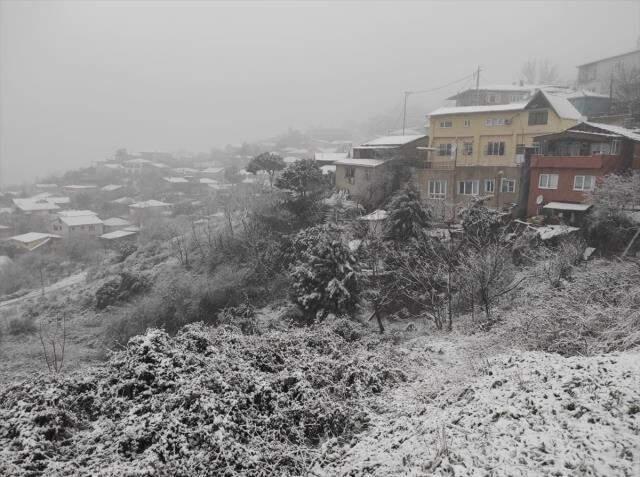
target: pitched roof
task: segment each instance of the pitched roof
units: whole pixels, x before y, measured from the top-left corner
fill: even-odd
[[[102,191],[109,192],[115,191],[120,189],[124,187],[122,185],[112,184],[108,184],[101,188]]]
[[[584,122],[584,124],[610,132],[625,137],[634,141],[640,142],[640,134],[636,133],[629,129],[619,126],[612,125],[600,123],[590,122]]]
[[[97,213],[90,210],[68,210],[59,212],[58,215],[61,217],[71,217],[92,216],[97,216]]]
[[[637,49],[624,53],[603,58],[589,62],[578,65],[577,66],[578,68],[596,63],[603,61],[620,57],[629,55],[631,54],[640,53],[640,49]]]
[[[63,216],[59,217],[60,221],[64,223],[68,226],[95,225],[98,225],[103,223],[99,217],[95,215],[84,215],[82,216]]]
[[[171,205],[171,204],[156,200],[152,199],[150,200],[144,201],[136,203],[130,205],[130,207],[135,208],[141,208],[162,207],[166,207]]]
[[[98,187],[95,185],[90,185],[70,184],[72,185],[67,185],[63,186],[64,189],[77,190],[83,190],[94,189]]]
[[[58,235],[46,233],[32,232],[27,233],[11,237],[10,236],[10,240],[17,241],[26,244],[39,240],[50,238],[62,238]]]
[[[483,113],[490,112],[513,111],[517,111],[524,110],[528,103],[520,102],[522,103],[513,103],[497,105],[471,106],[464,106],[442,107],[437,109],[429,114],[429,116],[437,116],[457,114],[462,114]]]
[[[369,146],[401,146],[426,137],[425,135],[399,135],[395,136],[385,136],[374,139],[360,145],[366,147]]]
[[[539,94],[540,95],[544,96],[558,116],[563,119],[580,120],[584,119],[584,118],[565,96],[562,96],[551,94],[541,89],[530,101],[527,106],[533,102]]]
[[[21,198],[17,198],[13,200],[14,205],[19,209],[25,212],[58,210],[60,208],[55,203],[51,203],[46,199]]]
[[[340,160],[335,162],[336,165],[354,166],[367,167],[377,167],[385,163],[385,160],[373,159],[359,159],[347,158],[349,159]]]
[[[104,225],[110,227],[114,227],[127,226],[132,224],[128,221],[119,217],[113,217],[103,220]]]
[[[202,173],[213,174],[217,174],[224,171],[224,168],[222,167],[209,167],[201,171]]]
[[[112,240],[126,237],[134,235],[138,233],[135,231],[119,230],[115,230],[117,231],[110,232],[100,235],[100,237],[99,238],[107,240]]]

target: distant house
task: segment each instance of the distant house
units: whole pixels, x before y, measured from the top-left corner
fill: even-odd
[[[477,88],[470,88],[447,98],[447,100],[456,101],[455,106],[459,107],[468,106],[497,105],[524,102],[531,98],[537,90],[541,89],[558,88],[550,85],[508,84],[496,84],[492,85],[487,85]]]
[[[152,199],[145,201],[136,203],[129,205],[130,216],[133,222],[137,224],[142,224],[147,218],[170,215],[172,204]]]
[[[318,162],[320,166],[327,165],[335,165],[335,161],[347,159],[350,153],[344,152],[316,152],[314,156],[314,160]]]
[[[207,178],[214,179],[220,181],[224,180],[224,167],[208,167],[200,171],[200,175],[201,175]]]
[[[611,89],[615,89],[617,79],[620,74],[631,74],[635,70],[640,70],[640,48],[632,51],[625,53],[592,61],[578,66],[577,88],[591,90],[599,93],[608,95]]]
[[[104,230],[103,221],[98,217],[96,213],[89,210],[71,210],[58,212],[58,216],[51,224],[51,230],[57,234],[61,235],[64,239],[77,238],[95,238],[103,234]]]
[[[16,212],[25,214],[26,215],[47,215],[60,209],[58,205],[49,201],[48,198],[41,198],[37,199],[31,198],[15,198],[13,202]]]
[[[587,201],[588,194],[605,175],[640,168],[640,134],[618,126],[588,122],[583,122],[560,132],[538,136],[534,139],[539,145],[539,152],[531,157],[529,190],[527,212],[529,216],[544,214],[561,214],[571,223],[579,219],[579,215],[588,209]]]
[[[136,176],[142,174],[146,170],[153,167],[153,162],[149,160],[141,158],[135,158],[133,159],[126,160],[121,164],[124,168],[124,172],[128,175]]]
[[[61,238],[59,235],[35,232],[30,232],[25,234],[14,236],[7,239],[8,242],[16,246],[20,251],[27,252],[31,252],[50,247]]]
[[[130,221],[119,217],[112,217],[107,219],[103,220],[104,233],[109,233],[114,231],[119,230],[132,225]]]
[[[135,240],[138,234],[138,231],[126,230],[115,230],[101,235],[99,238],[105,247],[111,247],[120,246],[122,243],[131,242]]]
[[[359,146],[353,148],[352,157],[335,160],[336,189],[340,191],[346,191],[353,197],[363,201],[377,201],[397,185],[393,176],[393,167],[403,165],[411,165],[418,160],[422,153],[420,149],[428,146],[429,137],[420,135],[394,136],[381,137],[364,143]]]

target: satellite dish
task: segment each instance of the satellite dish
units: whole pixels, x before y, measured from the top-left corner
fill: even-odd
[[[536,199],[536,203],[537,205],[541,205],[543,203],[544,199],[543,195],[538,195]]]

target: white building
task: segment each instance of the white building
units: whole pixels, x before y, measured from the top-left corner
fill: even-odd
[[[75,238],[94,238],[98,237],[104,233],[104,225],[102,220],[98,217],[96,213],[89,210],[70,210],[57,213],[58,217],[51,223],[51,231],[62,236],[64,239]]]

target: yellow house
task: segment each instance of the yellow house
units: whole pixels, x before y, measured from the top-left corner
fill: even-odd
[[[573,105],[565,98],[540,90],[527,102],[497,105],[453,107],[438,108],[429,115],[431,131],[431,152],[424,168],[417,171],[418,181],[424,199],[444,200],[452,205],[463,204],[473,196],[487,196],[489,205],[500,207],[516,203],[526,204],[527,189],[521,165],[524,161],[525,147],[538,147],[533,138],[537,135],[562,131],[578,123],[582,118]]]

